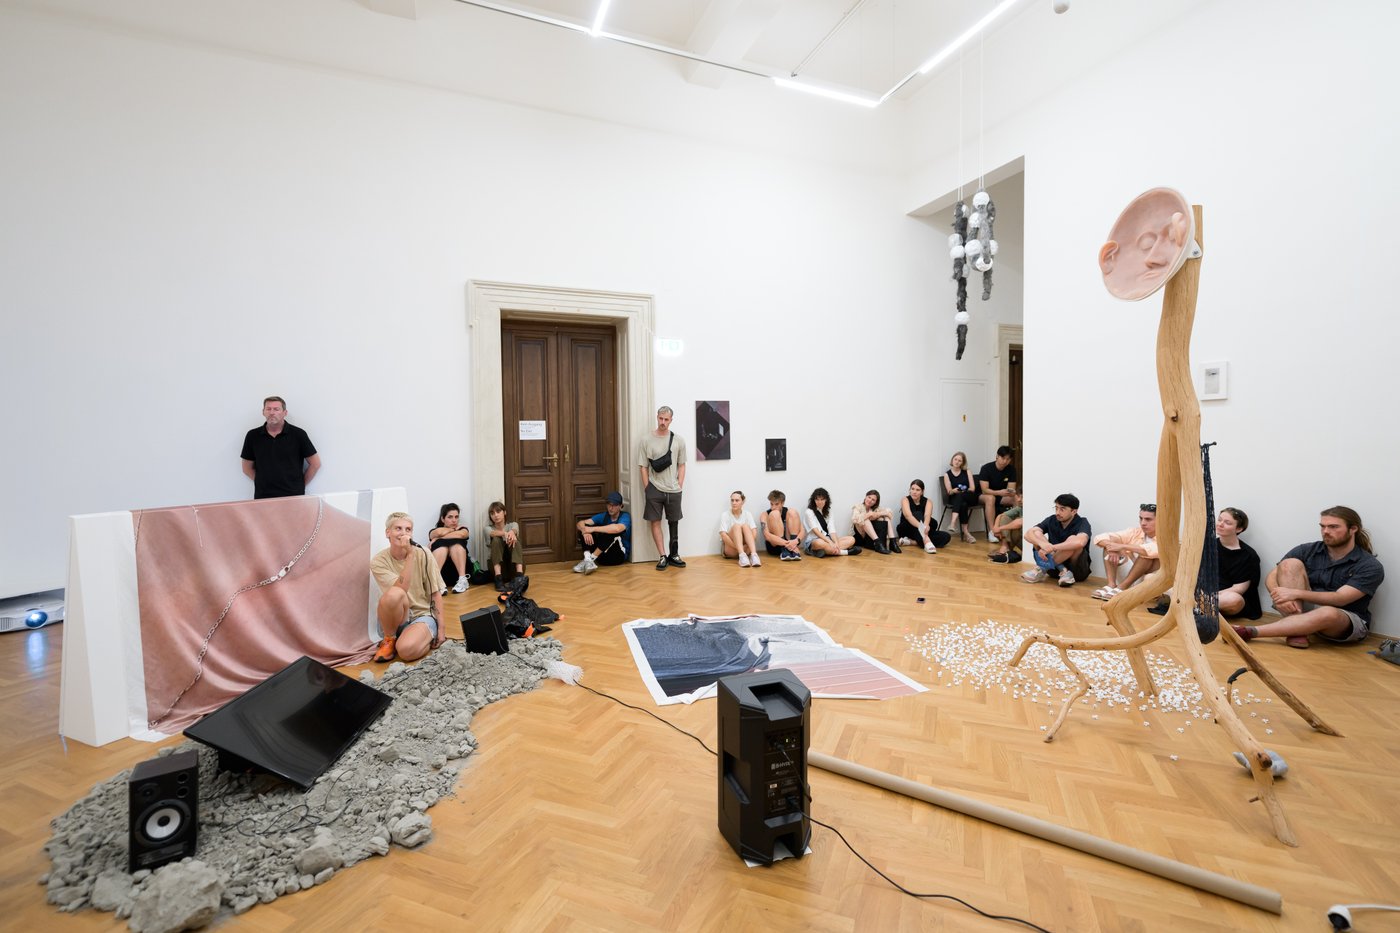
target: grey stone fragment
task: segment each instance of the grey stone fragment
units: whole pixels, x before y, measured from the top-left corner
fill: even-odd
[[[391,828],[391,838],[394,843],[407,848],[413,848],[428,840],[431,836],[431,819],[428,815],[414,812],[402,817]]]
[[[85,901],[87,892],[84,886],[71,885],[73,886],[51,886],[47,893],[48,902],[64,909],[72,906],[81,900]]]
[[[318,885],[327,882],[334,874],[336,869],[333,867],[327,867],[315,875],[314,879],[314,883]]]
[[[131,900],[134,893],[128,874],[118,869],[108,869],[97,876],[93,885],[90,900],[92,906],[100,910],[117,910],[122,904]]]
[[[309,846],[296,856],[294,862],[300,873],[316,875],[328,868],[339,868],[344,864],[343,851],[341,846],[333,833],[325,827],[318,827]]]
[[[389,744],[377,752],[375,757],[386,763],[392,763],[400,757],[400,753],[397,747],[393,744]]]
[[[136,933],[170,933],[199,928],[209,923],[218,912],[224,884],[216,871],[201,861],[190,859],[163,866],[137,896],[133,904],[129,927]]]

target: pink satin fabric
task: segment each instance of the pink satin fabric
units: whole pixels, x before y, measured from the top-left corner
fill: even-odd
[[[297,554],[315,528],[318,500],[313,497],[293,497],[152,510],[132,513],[137,533],[136,561],[147,709],[152,728],[167,733],[177,732],[305,655],[333,667],[369,661],[375,647],[367,636],[369,524],[327,505],[315,541],[281,581],[239,594],[209,643],[200,679],[171,710],[171,704],[197,673],[199,648],[232,595],[243,587],[274,575]]]

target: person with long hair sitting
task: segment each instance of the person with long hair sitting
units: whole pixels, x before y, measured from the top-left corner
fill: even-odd
[[[880,506],[880,493],[876,490],[872,489],[867,492],[862,501],[852,508],[852,522],[857,543],[867,546],[882,554],[901,553],[901,549],[895,537],[895,526],[893,513],[889,508]]]
[[[1371,620],[1370,602],[1385,577],[1383,567],[1373,554],[1370,539],[1357,512],[1343,505],[1323,510],[1319,523],[1322,540],[1293,547],[1267,576],[1266,585],[1276,610],[1283,616],[1279,621],[1257,626],[1234,626],[1235,630],[1245,641],[1258,637],[1283,636],[1290,647],[1308,648],[1310,634],[1335,644],[1358,643],[1366,638]]]
[[[958,534],[960,529],[962,538],[966,543],[974,543],[974,538],[968,527],[970,517],[979,500],[977,481],[968,468],[966,454],[959,450],[950,458],[949,469],[942,475],[942,483],[946,501],[955,515],[951,525],[951,534]]]
[[[945,545],[951,540],[951,536],[937,528],[932,521],[932,502],[925,494],[925,483],[920,479],[913,479],[910,485],[909,494],[902,499],[900,516],[896,528],[899,545],[922,545],[926,553],[935,554],[938,546]]]
[[[457,572],[457,579],[452,588],[453,593],[461,594],[468,588],[469,580],[467,545],[470,535],[469,529],[460,523],[460,508],[455,502],[442,504],[437,524],[429,533],[431,554],[440,574],[450,557]]]
[[[814,557],[841,556],[855,555],[861,553],[861,548],[856,545],[854,535],[837,535],[831,527],[830,514],[830,495],[824,487],[818,487],[811,493],[805,514],[807,530],[804,545],[808,553]]]

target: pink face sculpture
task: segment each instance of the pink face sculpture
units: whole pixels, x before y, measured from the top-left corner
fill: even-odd
[[[1190,206],[1179,192],[1168,188],[1154,188],[1135,198],[1120,214],[1099,254],[1099,262],[1106,287],[1111,294],[1121,299],[1136,301],[1151,295],[1178,271],[1192,250],[1195,236],[1193,215]]]

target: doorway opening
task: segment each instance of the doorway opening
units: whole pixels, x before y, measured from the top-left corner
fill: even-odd
[[[630,469],[632,440],[650,427],[653,374],[651,346],[654,332],[654,299],[650,295],[476,281],[468,282],[468,325],[471,331],[473,377],[472,410],[472,514],[480,516],[489,502],[499,498],[513,509],[517,506],[506,499],[502,321],[610,328],[616,336],[615,423],[617,427],[610,488],[620,490],[630,511],[636,513],[633,494],[635,470]]]

